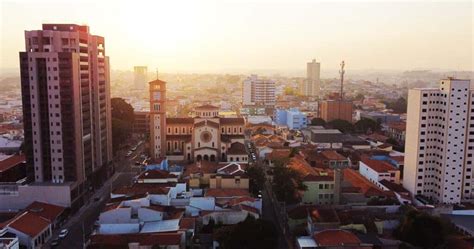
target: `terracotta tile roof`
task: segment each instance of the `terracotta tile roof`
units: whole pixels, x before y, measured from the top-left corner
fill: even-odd
[[[223,125],[245,125],[245,122],[244,118],[243,118],[237,117],[239,118],[220,118],[220,124]]]
[[[167,117],[166,119],[166,123],[169,124],[194,124],[194,118],[184,117]]]
[[[377,186],[365,178],[356,171],[352,169],[343,169],[343,175],[344,181],[346,181],[350,183],[353,187],[359,188],[361,193],[365,195],[366,197],[379,196],[390,196],[392,195],[388,191],[384,191],[380,190]]]
[[[303,181],[333,181],[334,179],[333,175],[308,175],[304,177],[303,176]]]
[[[52,223],[64,212],[66,208],[61,206],[51,204],[37,201],[35,201],[25,208],[25,210],[30,211],[30,212],[40,216],[48,220]]]
[[[209,104],[203,104],[205,105],[198,106],[193,109],[198,110],[202,110],[215,109],[219,109],[219,107]]]
[[[266,154],[266,158],[267,160],[271,160],[289,158],[289,157],[291,153],[290,149],[273,149],[271,153]]]
[[[317,206],[311,205],[299,205],[301,206],[297,206],[287,211],[287,214],[289,218],[294,219],[307,219],[308,217],[308,212],[316,207]]]
[[[228,149],[227,154],[230,155],[247,155],[247,152],[245,148],[244,144],[243,144],[239,142],[236,142],[232,143],[230,148]]]
[[[324,230],[320,232],[316,232],[313,237],[318,246],[322,247],[351,246],[351,245],[356,246],[360,245],[361,242],[356,235],[351,232],[345,230],[337,229],[332,229],[328,230]]]
[[[393,171],[397,170],[394,166],[387,162],[380,160],[374,160],[366,158],[362,158],[361,161],[362,162],[368,166],[370,168],[379,173],[388,173],[389,171]]]
[[[37,236],[48,227],[51,223],[46,219],[42,217],[31,212],[27,211],[12,220],[8,225],[8,226],[25,234],[33,238]]]
[[[141,173],[138,177],[138,179],[167,179],[171,178],[175,179],[178,177],[174,175],[169,173],[169,172],[162,170],[156,169],[154,170],[148,170]]]
[[[244,167],[242,167],[242,165],[232,162],[234,163],[230,163],[227,165],[218,169],[217,168],[217,173],[221,174],[230,175],[237,175],[245,173]]]
[[[398,163],[402,163],[403,165],[404,161],[404,156],[390,156],[390,158],[398,162]]]
[[[186,165],[185,168],[183,175],[185,176],[189,176],[191,174],[195,174],[199,173],[206,174],[216,173],[217,169],[219,168],[219,164],[216,162],[211,162],[203,160],[199,162],[195,162],[191,164]]]
[[[320,153],[320,154],[328,160],[347,160],[347,157],[344,156],[340,154],[333,150],[325,150]]]
[[[196,218],[181,218],[179,224],[180,229],[190,230],[191,229],[195,229]]]
[[[237,197],[250,196],[248,190],[244,189],[231,189],[233,188],[225,189],[213,189],[211,188],[206,191],[205,196],[208,197],[224,198]]]
[[[24,154],[22,155],[14,155],[5,159],[1,161],[0,162],[0,172],[2,172],[6,171],[11,168],[15,167],[17,165],[26,161],[25,155]]]
[[[299,173],[302,177],[306,177],[308,175],[318,175],[318,174],[302,157],[298,156],[295,156],[291,158],[287,165],[290,168]]]
[[[152,245],[167,246],[180,245],[181,241],[182,235],[181,233],[136,233],[134,234],[95,234],[90,237],[92,246],[93,245],[118,246],[126,246],[128,249],[128,244],[133,242],[138,243],[142,246],[154,246]],[[98,248],[103,248],[101,247],[95,247]]]

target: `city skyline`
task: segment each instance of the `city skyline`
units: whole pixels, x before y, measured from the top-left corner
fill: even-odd
[[[91,31],[109,37],[108,52],[112,57],[111,70],[131,69],[136,65],[147,65],[151,68],[159,67],[162,72],[230,72],[256,70],[292,71],[304,69],[304,63],[314,58],[321,63],[321,75],[325,71],[336,70],[341,60],[347,61],[349,70],[412,70],[417,69],[472,70],[472,34],[465,30],[472,30],[472,5],[469,1],[450,3],[435,3],[431,1],[367,3],[357,2],[300,2],[293,4],[283,1],[270,4],[264,1],[238,3],[205,1],[188,3],[154,2],[139,2],[132,4],[120,1],[116,4],[99,3],[83,12],[87,2],[79,1],[43,6],[33,2],[2,2],[2,62],[0,68],[18,68],[18,57],[15,52],[23,49],[23,31],[39,29],[41,23],[85,23],[92,27]],[[12,23],[7,21],[20,13],[25,17]],[[442,14],[445,12],[456,13],[456,16]],[[43,14],[37,15],[39,9]]]

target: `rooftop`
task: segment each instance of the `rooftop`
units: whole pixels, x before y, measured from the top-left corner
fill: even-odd
[[[8,170],[12,168],[21,163],[25,162],[26,158],[25,159],[25,155],[13,155],[9,157],[8,157],[5,159],[0,161],[0,172],[3,172]]]
[[[345,230],[337,229],[332,229],[328,230],[324,230],[320,232],[315,233],[313,237],[316,243],[319,247],[326,247],[347,246],[353,245],[355,246],[359,245],[361,242],[356,235],[355,235],[351,232]]]
[[[233,188],[225,189],[213,189],[211,188],[206,191],[205,196],[208,197],[224,198],[237,197],[250,196],[248,190],[244,189],[237,189]]]
[[[381,160],[374,160],[366,158],[362,158],[361,162],[362,162],[368,166],[370,168],[379,173],[388,173],[388,172],[397,170],[396,168],[389,163]]]
[[[50,225],[50,222],[46,219],[32,212],[27,211],[12,220],[7,226],[19,231],[33,238],[36,237]]]
[[[162,170],[156,169],[154,170],[148,170],[141,173],[138,177],[138,179],[164,179],[173,178],[173,179],[177,178],[176,175],[170,174],[169,172]]]
[[[57,218],[64,212],[66,208],[61,206],[51,204],[37,201],[35,201],[25,208],[25,210],[40,216],[50,221],[50,222],[54,222],[56,218]]]

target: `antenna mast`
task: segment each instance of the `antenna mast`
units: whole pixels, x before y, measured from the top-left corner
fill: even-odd
[[[340,79],[341,83],[340,81],[341,86],[339,87],[341,87],[340,92],[340,100],[343,101],[344,97],[343,88],[344,76],[345,72],[344,67],[345,67],[345,63],[343,60],[340,65],[341,67],[340,72],[339,70],[340,75]]]

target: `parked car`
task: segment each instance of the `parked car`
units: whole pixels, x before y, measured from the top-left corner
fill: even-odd
[[[55,247],[59,245],[60,241],[59,239],[56,239],[52,240],[52,241],[50,245],[52,246],[50,247]]]
[[[61,229],[59,236],[57,236],[61,239],[64,239],[68,234],[69,233],[68,229],[63,229],[62,231]]]

